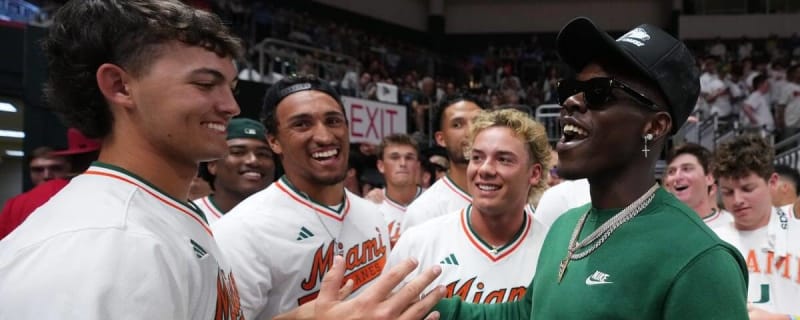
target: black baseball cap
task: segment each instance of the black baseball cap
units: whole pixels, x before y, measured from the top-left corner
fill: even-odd
[[[557,49],[561,58],[575,70],[579,71],[595,59],[601,57],[616,57],[652,81],[661,91],[669,104],[668,111],[672,119],[672,135],[683,125],[696,104],[700,89],[699,79],[700,73],[693,56],[685,44],[659,28],[648,24],[643,24],[631,30],[616,40],[600,29],[587,17],[579,17],[570,21],[559,33],[557,39]]]

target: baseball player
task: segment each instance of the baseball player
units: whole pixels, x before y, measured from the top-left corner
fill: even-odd
[[[769,189],[777,184],[778,177],[773,168],[773,148],[765,139],[755,135],[742,135],[719,146],[716,151],[715,174],[718,178],[723,202],[733,215],[734,222],[713,229],[721,238],[738,248],[746,260],[749,273],[748,300],[751,304],[750,311],[750,319],[767,319],[771,318],[793,319],[800,314],[800,256],[800,226],[791,215],[780,208],[773,207]]]
[[[675,147],[667,157],[667,168],[664,180],[664,188],[695,211],[702,220],[712,229],[720,226],[729,224],[733,219],[730,213],[717,207],[716,202],[716,191],[715,180],[710,168],[713,160],[711,152],[702,146],[691,142]]]
[[[231,262],[236,273],[242,308],[247,319],[269,319],[315,299],[319,291],[322,277],[331,266],[335,255],[344,256],[347,272],[344,278],[353,280],[355,294],[362,292],[382,271],[389,253],[389,240],[385,222],[374,204],[346,191],[343,185],[348,163],[349,142],[347,118],[338,94],[325,82],[312,77],[288,77],[273,85],[266,94],[263,108],[264,122],[270,147],[278,155],[286,174],[266,189],[248,197],[212,227],[216,238],[225,255]]]
[[[559,155],[558,174],[567,179],[588,178],[592,203],[571,210],[560,216],[550,228],[540,252],[534,277],[522,299],[518,302],[487,305],[466,303],[458,299],[445,299],[436,306],[444,319],[746,319],[746,280],[745,262],[735,248],[720,240],[691,209],[655,183],[655,166],[658,159],[651,150],[659,150],[686,120],[699,94],[698,71],[691,53],[685,45],[662,30],[647,24],[640,25],[615,40],[586,17],[572,19],[559,33],[557,41],[558,53],[576,73],[575,78],[561,80],[557,86],[561,112],[562,136],[556,147]]]
[[[542,174],[550,160],[550,151],[545,128],[520,111],[508,109],[482,113],[473,122],[470,137],[471,149],[468,153],[470,161],[467,168],[468,188],[474,196],[471,204],[453,213],[435,218],[407,231],[400,239],[389,258],[388,268],[407,258],[412,257],[419,261],[421,267],[439,264],[443,273],[429,286],[444,285],[447,290],[447,296],[459,296],[465,301],[475,303],[495,303],[516,301],[523,297],[536,269],[536,263],[547,229],[534,219],[532,207],[528,203],[528,196],[536,186],[543,187],[547,184]]]
[[[233,60],[242,54],[241,44],[214,15],[171,0],[69,1],[57,11],[44,46],[48,61],[47,99],[69,124],[91,138],[102,138],[99,160],[84,173],[78,176],[0,243],[0,319],[242,319],[234,277],[218,248],[202,213],[185,200],[198,163],[222,157],[227,150],[225,128],[229,120],[240,111],[232,93],[237,79]]]
[[[267,143],[265,129],[261,123],[250,119],[242,118],[231,119],[227,129],[227,136],[228,152],[224,158],[206,163],[205,169],[201,169],[202,175],[212,186],[215,193],[192,201],[204,212],[209,224],[214,223],[235,206],[249,196],[267,187],[274,179],[274,173],[275,169],[273,155]]]
[[[417,144],[410,136],[403,134],[395,134],[384,137],[377,151],[378,158],[377,167],[386,182],[386,186],[383,190],[383,198],[379,205],[379,209],[387,223],[391,246],[393,247],[400,235],[400,226],[408,205],[422,193],[423,189],[417,184],[420,168],[419,152]]]
[[[472,199],[466,188],[467,182],[466,174],[467,160],[464,154],[464,148],[467,142],[467,136],[470,124],[483,107],[477,101],[465,96],[450,97],[438,107],[433,121],[436,143],[448,150],[449,168],[447,175],[436,182],[419,197],[407,207],[405,216],[401,225],[401,234],[411,227],[422,223],[433,218],[461,209],[470,203]]]

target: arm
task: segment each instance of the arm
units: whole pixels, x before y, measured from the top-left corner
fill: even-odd
[[[688,264],[678,275],[671,287],[664,305],[664,319],[722,319],[729,320],[740,319],[744,320],[748,319],[746,306],[747,290],[747,272],[741,259],[736,259],[734,250],[720,245],[712,248],[701,254]]]
[[[800,316],[794,315],[785,314],[771,313],[759,308],[755,307],[751,304],[748,304],[748,315],[750,320],[794,320],[799,318]]]

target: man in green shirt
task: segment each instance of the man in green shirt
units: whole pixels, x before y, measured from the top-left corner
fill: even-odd
[[[666,141],[685,122],[697,99],[699,91],[699,74],[692,56],[685,45],[663,31],[650,25],[641,25],[615,40],[599,29],[587,18],[576,18],[561,30],[557,42],[559,54],[577,73],[575,78],[558,82],[558,91],[563,135],[557,146],[560,161],[557,174],[567,179],[588,178],[592,203],[568,211],[553,224],[542,248],[535,275],[523,300],[511,303],[491,305],[473,305],[454,299],[442,300],[435,309],[446,319],[747,319],[746,302],[747,270],[743,259],[736,249],[721,241],[691,209],[655,183],[655,164]]]

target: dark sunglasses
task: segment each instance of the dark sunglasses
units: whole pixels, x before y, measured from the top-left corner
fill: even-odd
[[[588,108],[595,107],[599,107],[611,101],[613,96],[611,92],[614,88],[622,90],[638,102],[649,109],[656,111],[662,110],[655,103],[644,95],[631,88],[627,85],[615,79],[603,77],[597,77],[585,81],[581,81],[574,79],[562,79],[557,84],[557,92],[559,105],[563,105],[568,98],[582,92]]]

